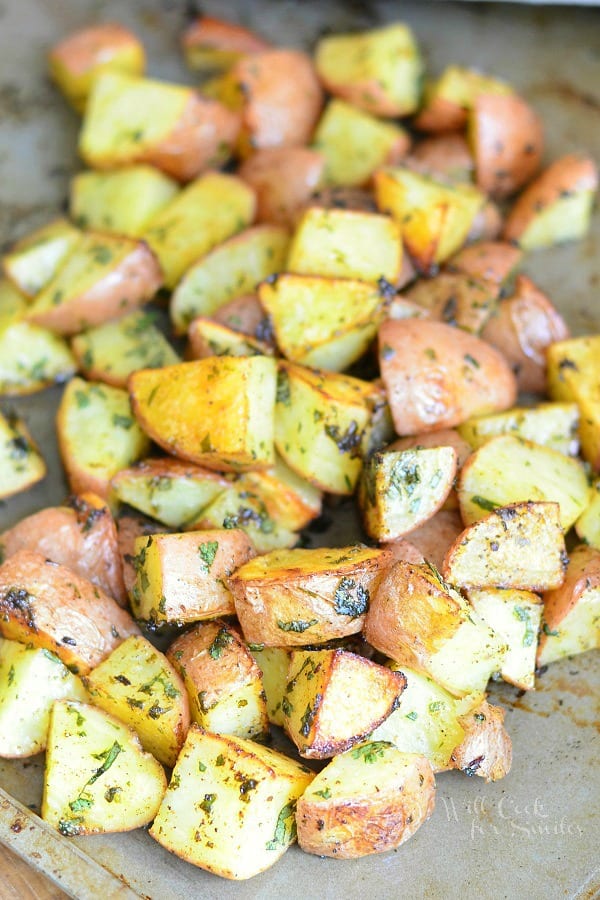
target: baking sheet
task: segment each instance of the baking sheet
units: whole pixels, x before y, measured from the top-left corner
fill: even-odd
[[[591,897],[600,889],[600,876],[597,870],[600,797],[598,706],[600,654],[594,653],[556,664],[542,676],[536,694],[523,696],[507,685],[494,686],[492,700],[508,707],[506,724],[515,744],[513,769],[507,778],[492,786],[453,772],[438,776],[437,809],[432,819],[398,852],[356,861],[319,860],[293,847],[273,869],[245,883],[228,883],[178,860],[141,832],[67,840],[53,834],[50,850],[41,838],[33,847],[31,809],[39,809],[42,761],[0,762],[0,786],[24,806],[0,798],[0,839],[60,882],[74,897],[111,896],[97,878],[153,900],[202,894],[210,898],[256,898],[280,894],[292,900],[316,891],[321,898],[355,897],[470,898],[526,898]],[[451,61],[475,65],[510,79],[540,112],[547,127],[548,159],[572,150],[587,150],[600,159],[600,16],[597,10],[565,8],[537,9],[497,4],[354,2],[306,2],[222,0],[202,4],[204,10],[249,24],[275,42],[309,47],[324,28],[339,30],[367,26],[401,17],[413,26],[435,72]],[[150,74],[192,83],[177,57],[177,39],[188,4],[174,0],[51,0],[4,0],[0,10],[0,241],[7,241],[54,216],[65,200],[69,175],[78,168],[75,149],[78,120],[46,81],[43,52],[67,31],[96,20],[117,19],[134,28],[147,46]],[[600,329],[600,217],[596,214],[592,232],[584,241],[531,256],[524,267],[565,313],[575,333]],[[24,414],[50,465],[50,475],[42,485],[0,506],[0,529],[48,503],[60,502],[66,490],[58,462],[51,417],[61,391],[54,389],[13,403]],[[342,511],[333,530],[321,540],[332,544],[344,542]],[[17,817],[24,827],[13,829]]]

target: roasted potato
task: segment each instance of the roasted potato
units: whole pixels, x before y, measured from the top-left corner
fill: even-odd
[[[31,436],[25,423],[15,413],[9,412],[5,415],[0,409],[0,500],[30,488],[45,477],[47,470],[46,464]]]
[[[450,271],[456,271],[486,281],[490,281],[499,286],[505,282],[522,261],[523,253],[519,248],[503,241],[483,240],[465,247],[449,260],[447,268]]]
[[[182,48],[187,65],[194,71],[209,72],[227,69],[243,56],[261,52],[270,48],[268,42],[249,29],[229,21],[211,16],[203,15],[196,18],[185,30],[181,39]]]
[[[575,401],[578,405],[580,413],[579,433],[582,455],[595,471],[600,471],[600,398],[598,392],[598,381],[600,345],[600,334],[557,341],[547,346],[547,370],[548,392],[552,399],[560,401]]]
[[[414,555],[410,555],[407,550],[403,551],[400,541],[395,541],[385,544],[386,548],[392,551],[396,559],[404,559],[408,562],[422,562],[426,560],[433,564],[437,569],[442,569],[445,554],[455,541],[460,533],[465,529],[458,509],[442,509],[418,527],[408,533],[406,543],[415,551]]]
[[[505,776],[510,770],[512,762],[512,741],[504,727],[505,710],[498,706],[493,706],[484,700],[475,710],[471,710],[458,719],[465,732],[465,737],[459,746],[455,748],[452,754],[452,762],[455,768],[461,769],[468,776],[478,775],[488,782],[497,780]]]
[[[577,456],[579,450],[578,429],[580,416],[577,404],[572,402],[546,402],[529,407],[516,407],[505,412],[476,417],[458,426],[459,435],[467,441],[471,448],[477,449],[497,435],[507,434],[543,445],[569,456]]]
[[[415,127],[426,132],[439,133],[460,131],[467,123],[469,110],[473,108],[479,94],[492,94],[509,95],[513,93],[513,89],[506,82],[472,69],[456,65],[449,65],[443,72],[439,78],[425,85],[422,107],[413,121]]]
[[[452,447],[456,455],[456,473],[460,472],[472,449],[470,445],[461,435],[457,429],[451,428],[443,428],[435,431],[415,434],[397,439],[387,445],[386,451],[397,451],[420,448]],[[443,505],[443,509],[454,509],[458,507],[458,498],[453,485]]]
[[[428,310],[430,320],[443,322],[474,334],[479,335],[496,308],[499,289],[493,282],[487,281],[463,273],[443,272],[431,278],[418,280],[406,293],[406,299]]]
[[[30,298],[34,298],[53,277],[72,251],[76,248],[82,236],[80,231],[64,218],[59,218],[26,235],[14,244],[2,258],[2,265],[6,275],[21,293]]]
[[[314,192],[320,187],[324,177],[325,160],[322,153],[307,147],[291,146],[261,148],[242,162],[237,175],[255,191],[257,207],[256,216],[258,222],[277,224],[290,227],[294,225],[300,211],[306,206]]]
[[[404,165],[420,174],[447,181],[452,184],[469,183],[472,179],[474,168],[474,161],[466,139],[462,134],[456,133],[438,135],[421,140],[414,146],[404,161]]]
[[[599,550],[600,550],[600,481],[596,481],[594,484],[590,502],[576,523],[575,528],[577,535],[582,542]]]
[[[284,701],[291,650],[287,648],[268,647],[251,643],[248,647],[261,671],[263,688],[266,698],[267,715],[270,723],[282,727],[284,726],[285,720],[282,706]]]

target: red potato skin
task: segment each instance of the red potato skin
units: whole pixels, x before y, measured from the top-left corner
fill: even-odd
[[[70,497],[68,506],[46,508],[22,520],[12,528],[0,535],[0,544],[7,559],[21,550],[34,551],[53,561],[69,568],[99,587],[122,606],[126,605],[127,599],[118,544],[116,525],[109,509],[101,498],[93,493]]]
[[[125,515],[120,517],[117,522],[117,533],[118,547],[122,565],[124,585],[128,595],[130,595],[136,580],[136,569],[134,564],[135,550],[135,541],[137,537],[159,534],[170,533],[171,529],[140,514],[138,515]]]
[[[416,565],[425,563],[425,557],[419,548],[406,538],[397,538],[397,539],[381,544],[382,548],[388,550],[391,555],[391,565],[400,560]]]
[[[512,741],[504,726],[505,711],[502,707],[490,705],[485,699],[477,708],[458,720],[466,732],[465,737],[459,746],[454,749],[451,756],[452,767],[462,770],[467,774],[483,777],[486,782],[499,780],[509,773],[512,762]]]
[[[441,571],[446,553],[464,529],[460,513],[455,509],[442,509],[420,527],[407,534],[406,542],[411,544],[422,557],[432,563]],[[410,562],[414,561],[406,557],[397,557],[404,558]]]
[[[257,294],[248,294],[234,299],[215,311],[211,318],[216,322],[247,335],[255,337],[260,333],[265,321],[266,315]],[[273,345],[272,336],[268,344]],[[264,340],[266,336],[260,339]]]
[[[75,75],[81,75],[96,65],[108,63],[114,55],[119,53],[124,47],[135,46],[141,46],[139,41],[133,33],[118,23],[102,23],[73,33],[54,46],[50,52],[50,59],[58,62]]]
[[[462,131],[467,122],[467,112],[464,108],[449,100],[441,97],[434,97],[418,114],[412,121],[413,126],[420,131],[437,134]]]
[[[265,51],[270,48],[270,44],[249,29],[238,24],[210,16],[200,16],[189,25],[182,36],[182,46],[184,51],[195,47],[208,48],[245,54],[251,54]]]
[[[140,632],[130,615],[97,587],[68,568],[46,559],[42,554],[21,549],[0,566],[0,635],[52,651],[68,666],[76,667],[79,674],[86,674],[103,660],[127,637]]]
[[[564,320],[549,300],[528,277],[520,275],[516,281],[514,294],[501,302],[496,313],[489,319],[482,333],[482,338],[501,352],[511,366],[516,376],[519,390],[523,392],[544,393],[546,388],[546,350],[551,343],[569,338],[569,330]]]
[[[143,242],[133,242],[132,250],[122,261],[97,282],[86,292],[54,307],[28,316],[31,321],[64,335],[76,334],[87,327],[92,327],[135,310],[153,297],[162,285],[163,278],[158,261],[148,246]]]
[[[571,553],[563,584],[559,588],[547,592],[543,595],[544,609],[543,619],[549,630],[556,629],[577,603],[583,591],[591,588],[600,587],[600,550],[584,545],[578,545]],[[539,652],[548,639],[543,631],[540,636]]]
[[[474,218],[466,239],[467,243],[478,241],[494,240],[500,236],[503,224],[503,220],[501,212],[499,208],[492,200],[488,200],[476,214]]]
[[[398,439],[388,446],[385,450],[403,450],[418,446],[428,447],[451,446],[455,451],[457,458],[457,478],[464,464],[472,452],[471,446],[460,435],[455,429],[448,428]],[[458,498],[455,489],[452,489],[445,502],[444,509],[454,509],[458,507]],[[423,524],[422,528],[427,527]]]
[[[481,278],[500,286],[520,264],[523,258],[523,253],[519,248],[504,241],[485,240],[466,247],[457,253],[449,262],[447,267],[450,271],[459,272],[475,278]]]
[[[401,436],[453,427],[473,416],[509,408],[516,402],[517,391],[516,380],[508,364],[499,352],[475,336],[440,322],[414,318],[402,320],[386,320],[379,329],[379,354],[381,373],[387,393],[396,433]]]
[[[232,68],[233,81],[241,86],[245,102],[242,111],[242,128],[240,147],[244,156],[254,150],[268,147],[304,145],[309,142],[323,106],[323,92],[312,61],[308,55],[299,51],[287,49],[277,49],[243,58]]]
[[[321,153],[306,147],[274,147],[259,150],[242,163],[237,174],[244,181],[255,191],[257,200],[257,223],[265,222],[293,226],[299,214],[309,202],[313,193],[320,185],[324,169],[324,158]]]
[[[518,198],[507,217],[502,235],[506,241],[518,241],[533,219],[546,207],[552,204],[567,194],[582,191],[596,191],[598,187],[598,170],[594,161],[589,157],[574,155],[567,155],[555,161],[532,182]]]
[[[509,197],[530,180],[539,169],[543,150],[543,131],[540,119],[527,103],[517,95],[483,94],[476,98],[472,113],[471,126],[473,150],[476,164],[476,180],[478,187],[494,198],[499,199]]]
[[[430,175],[436,178],[446,178],[451,182],[457,180],[456,173],[460,173],[459,181],[465,181],[464,173],[471,174],[474,169],[474,160],[466,138],[461,134],[445,134],[418,141],[403,164],[424,175]]]

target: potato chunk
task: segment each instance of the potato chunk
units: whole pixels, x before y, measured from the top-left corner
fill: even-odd
[[[237,175],[256,191],[257,205],[257,221],[276,224],[290,227],[294,225],[299,213],[310,200],[313,193],[321,186],[325,161],[321,153],[304,146],[284,147],[269,147],[258,150],[242,162]]]
[[[41,817],[65,836],[128,831],[148,824],[156,815],[166,788],[166,779],[162,766],[148,753],[144,752],[135,733],[117,719],[87,704],[60,700],[54,704],[50,719]]]
[[[263,688],[261,671],[237,631],[222,620],[201,623],[182,635],[171,644],[167,654],[168,658],[183,680],[189,697],[192,719],[205,729],[215,733],[265,740],[269,733],[266,699]]]
[[[356,545],[337,549],[326,548],[278,550],[259,556],[242,566],[228,578],[228,583],[234,596],[236,612],[246,639],[250,643],[271,646],[300,646],[310,643],[323,643],[331,639],[360,632],[371,595],[391,557],[384,551]]]
[[[335,758],[315,778],[298,802],[297,811],[298,842],[305,852],[341,859],[351,859],[395,849],[411,837],[433,812],[435,799],[435,781],[428,759],[417,754],[402,752],[386,741],[369,741]]]
[[[308,769],[280,753],[253,742],[230,736],[217,735],[202,731],[197,725],[193,725],[173,773],[167,793],[150,832],[151,836],[165,847],[191,863],[223,877],[237,880],[249,878],[268,868],[278,860],[296,837],[295,811],[297,799],[305,790],[314,776]]]
[[[444,322],[474,334],[480,334],[486,323],[496,309],[499,287],[492,282],[483,280],[470,275],[445,271],[429,279],[421,279],[406,292],[407,299],[428,310],[431,320]]]
[[[507,83],[476,70],[456,65],[447,66],[438,79],[426,84],[424,93],[423,106],[414,120],[414,126],[423,131],[437,133],[460,131],[467,123],[469,110],[473,108],[478,96],[482,94],[495,94],[506,95],[514,93],[512,87]]]
[[[251,30],[233,22],[207,15],[201,15],[194,19],[184,32],[181,41],[183,51],[187,65],[194,71],[206,72],[227,69],[245,55],[256,53],[269,49],[269,43]]]
[[[149,752],[160,762],[169,767],[173,767],[186,736],[190,721],[188,698],[183,682],[166,657],[152,646],[146,638],[133,634],[111,652],[109,656],[85,677],[85,683],[92,703],[121,720],[137,734],[145,750]]]
[[[48,560],[41,554],[21,549],[0,566],[0,632],[4,637],[54,652],[74,673],[85,674],[98,664],[129,635],[138,634],[139,630],[127,612],[119,607],[115,601],[90,582],[63,566]]]
[[[154,370],[141,370],[132,374],[129,384],[133,407],[138,422],[153,440],[169,452],[188,461],[222,471],[239,471],[268,468],[274,464],[274,447],[273,438],[277,367],[272,357],[256,356],[252,357],[213,357]]]
[[[334,756],[360,742],[396,709],[406,682],[402,675],[356,654],[339,649],[315,651],[294,650],[291,655],[288,679],[282,704],[285,721],[285,730],[296,745],[301,756],[308,758],[326,758]]]
[[[14,244],[2,258],[2,265],[7,276],[20,292],[32,298],[51,280],[71,252],[75,249],[82,237],[81,232],[64,218],[58,218],[26,235]]]
[[[516,407],[505,412],[476,417],[460,425],[457,430],[473,449],[477,449],[494,437],[505,434],[528,440],[570,456],[577,456],[579,449],[578,433],[579,419],[579,412],[577,404],[572,402],[546,402],[530,407]]]
[[[548,392],[552,399],[562,401],[574,401],[578,404],[580,412],[579,434],[581,443],[582,455],[595,471],[600,471],[600,393],[599,386],[600,334],[557,341],[547,348],[548,382]]]
[[[505,776],[510,770],[512,762],[512,741],[504,727],[505,710],[501,707],[492,705],[485,701],[458,719],[465,732],[465,737],[452,753],[452,764],[469,776],[477,775],[484,778],[486,782],[495,781]]]
[[[14,414],[4,415],[0,410],[0,500],[28,489],[45,477],[47,470],[45,462],[33,440],[25,423]]]

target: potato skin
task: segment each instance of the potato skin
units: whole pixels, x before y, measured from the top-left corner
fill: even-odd
[[[455,271],[499,285],[508,278],[510,274],[520,263],[523,257],[523,253],[519,248],[504,241],[483,240],[466,247],[457,253],[449,262],[447,268],[451,271]]]
[[[267,50],[271,45],[252,31],[238,24],[215,17],[206,15],[197,17],[185,30],[181,39],[182,48],[191,68],[197,68],[193,63],[193,52],[195,48],[212,50],[222,52],[224,60],[227,54],[234,61],[235,57]]]
[[[386,389],[396,432],[400,435],[411,435],[455,426],[473,416],[496,410],[505,410],[515,403],[517,394],[516,381],[507,363],[499,352],[475,336],[442,323],[415,318],[403,320],[386,320],[379,329],[379,354],[382,378]]]
[[[540,119],[522,98],[514,94],[483,94],[476,97],[470,124],[471,135],[476,164],[476,182],[479,187],[494,198],[502,199],[514,193],[534,176],[540,165],[543,148],[543,131]]]
[[[571,553],[563,584],[559,587],[544,594],[544,621],[549,630],[556,629],[577,603],[583,591],[596,586],[600,586],[600,551],[582,544],[576,547]],[[546,636],[543,631],[540,637],[540,650],[546,642]]]
[[[317,151],[309,148],[296,146],[295,147],[267,147],[258,150],[242,163],[237,175],[255,190],[257,201],[257,221],[293,226],[298,215],[308,203],[312,194],[320,186],[325,164],[323,155]]]
[[[464,740],[452,751],[451,762],[453,767],[461,770],[469,776],[477,775],[484,778],[486,782],[495,781],[505,776],[510,770],[512,762],[512,741],[504,726],[505,711],[502,707],[490,705],[485,699],[478,707],[467,714],[459,717],[459,721],[465,732]]]
[[[474,168],[474,162],[466,138],[461,134],[443,134],[419,141],[405,160],[404,164],[422,174],[445,178],[451,181],[467,181]],[[390,165],[397,164],[391,161]]]

